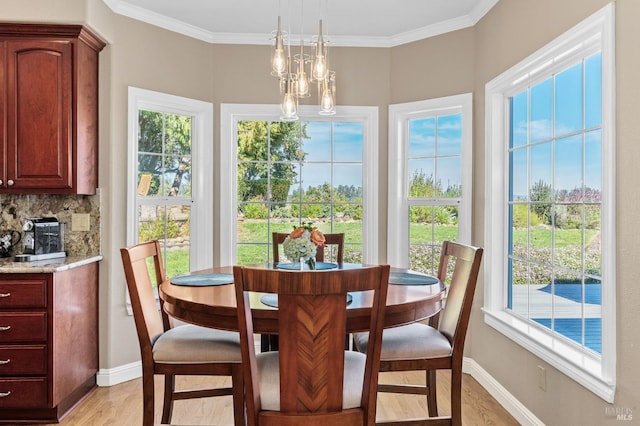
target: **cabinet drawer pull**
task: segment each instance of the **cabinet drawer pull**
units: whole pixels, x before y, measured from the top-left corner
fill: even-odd
[[[10,325],[8,326],[0,326],[0,332],[3,331],[7,331],[12,328],[11,327]]]
[[[5,360],[0,360],[0,365],[5,365],[10,363],[11,361],[11,359],[7,359]]]
[[[7,185],[9,186],[13,186],[14,185],[14,181],[10,179],[7,181]]]
[[[3,182],[0,178],[0,186],[1,184],[2,186]]]
[[[0,298],[6,298],[11,296],[11,293],[0,293]]]
[[[0,397],[8,397],[11,393],[11,391],[6,391],[8,392],[0,392]]]

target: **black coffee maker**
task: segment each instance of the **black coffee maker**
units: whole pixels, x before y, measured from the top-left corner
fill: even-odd
[[[16,245],[20,242],[21,238],[21,232],[14,230],[9,230],[7,231],[0,231],[0,258],[11,257]]]
[[[45,217],[41,218],[28,218],[23,225],[24,236],[23,241],[23,254],[15,256],[14,260],[19,262],[40,260],[57,258],[66,256],[64,249],[64,223],[59,222],[55,217]]]

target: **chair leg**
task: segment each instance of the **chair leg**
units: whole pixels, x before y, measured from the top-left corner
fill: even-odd
[[[175,375],[165,375],[164,388],[163,407],[161,424],[170,424],[172,415],[173,403],[173,396],[175,389]]]
[[[232,378],[232,393],[234,413],[234,426],[245,426],[245,415],[244,392],[243,373],[242,364],[238,363],[237,365],[232,366],[232,370],[231,374]]]
[[[261,351],[262,353],[270,351],[269,350],[269,335],[265,334],[261,334]]]
[[[461,405],[461,391],[462,373],[461,368],[455,368],[451,370],[451,426],[462,426]]]
[[[155,401],[154,386],[154,376],[153,371],[146,373],[143,370],[143,376],[142,380],[143,386],[143,426],[154,426],[154,405]]]
[[[261,352],[276,351],[278,350],[278,335],[270,335],[262,334],[261,337]]]
[[[429,417],[437,417],[438,415],[437,403],[436,382],[436,370],[427,370],[426,373],[427,401],[428,413]]]

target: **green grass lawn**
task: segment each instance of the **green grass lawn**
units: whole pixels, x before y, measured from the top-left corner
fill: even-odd
[[[271,238],[271,232],[288,232],[292,231],[293,223],[273,221],[268,229],[266,221],[254,220],[246,220],[237,224],[238,243],[245,243],[238,246],[238,264],[245,264],[260,263],[265,261],[268,255],[271,262],[271,249],[269,245]],[[457,240],[457,226],[432,226],[428,224],[411,224],[410,232],[412,245],[431,240],[433,234],[434,241]],[[349,243],[353,244],[352,249],[359,249],[362,242],[362,227],[361,222],[336,222],[332,230],[328,224],[318,222],[319,229],[326,233],[332,232],[336,233],[344,232],[348,250]],[[167,251],[167,276],[175,276],[189,272],[189,261],[188,248]],[[558,229],[555,233],[555,244],[557,248],[568,247],[581,247],[581,230],[573,229],[566,230]],[[530,235],[531,247],[534,249],[551,247],[552,232],[548,229],[532,229]],[[518,246],[525,246],[528,236],[526,230],[515,230],[514,235],[514,243]],[[596,230],[586,230],[587,243],[598,234]]]
[[[167,250],[166,253],[166,271],[167,277],[172,277],[185,274],[190,271],[190,267],[189,248],[187,247],[182,247],[184,248]]]

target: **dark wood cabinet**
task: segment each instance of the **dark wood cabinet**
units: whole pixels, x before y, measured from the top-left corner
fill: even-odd
[[[7,89],[2,91],[0,102],[0,154],[0,193],[45,194],[95,194],[98,182],[98,55],[105,43],[81,25],[0,24],[0,84]]]
[[[98,263],[93,263],[58,272],[25,274],[21,273],[0,274],[0,424],[13,423],[56,423],[96,385],[96,375],[98,367]]]

